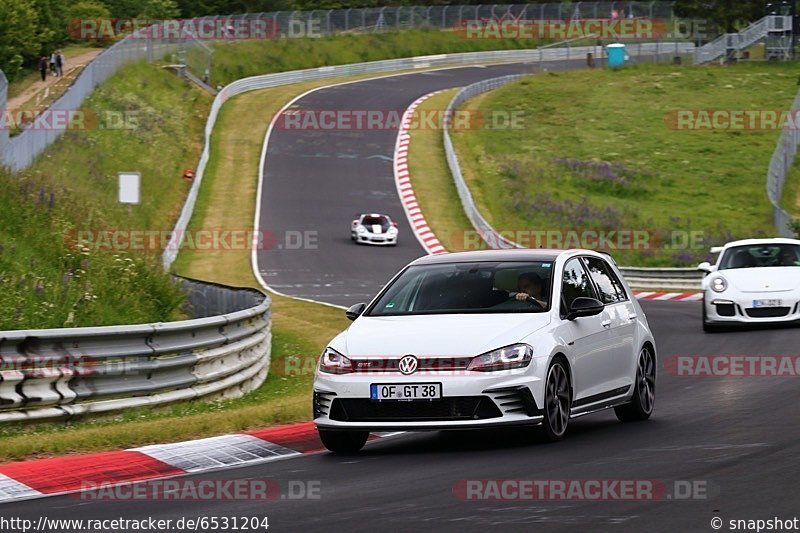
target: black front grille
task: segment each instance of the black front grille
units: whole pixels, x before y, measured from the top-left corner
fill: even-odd
[[[472,397],[452,397],[428,401],[375,401],[367,399],[351,398],[334,398],[329,417],[333,420],[351,422],[414,421],[434,421],[477,420],[501,417],[502,414],[496,405],[488,397],[482,396]]]
[[[735,308],[734,304],[730,303],[720,303],[716,305],[716,311],[719,316],[731,317],[735,315]]]
[[[750,308],[746,309],[746,312],[749,317],[756,318],[774,318],[787,316],[790,310],[790,307],[766,307],[762,308]]]

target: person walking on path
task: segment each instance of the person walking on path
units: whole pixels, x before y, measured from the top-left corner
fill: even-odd
[[[40,72],[42,82],[46,81],[48,65],[47,56],[41,56],[38,63],[38,68]]]
[[[50,56],[49,64],[50,66],[50,70],[51,74],[55,76],[57,75],[56,66],[56,62],[57,52],[53,51]]]
[[[65,63],[65,59],[63,54],[61,50],[57,50],[55,54],[55,59],[56,75],[60,77],[63,76],[63,70]]]

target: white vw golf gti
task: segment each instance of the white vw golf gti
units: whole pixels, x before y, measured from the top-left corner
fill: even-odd
[[[356,304],[346,312],[354,324],[333,339],[320,358],[313,394],[314,419],[324,446],[335,452],[356,452],[365,444],[370,431],[401,430],[440,430],[540,424],[547,440],[563,438],[570,418],[613,407],[620,421],[649,419],[654,405],[656,377],[656,346],[644,314],[610,257],[589,250],[496,250],[435,255],[419,258],[400,271],[369,304]]]
[[[702,283],[703,293],[703,329],[707,332],[713,332],[725,326],[771,322],[800,322],[800,240],[776,238],[772,239],[752,239],[731,242],[720,248],[712,248],[712,253],[719,253],[716,264],[702,263],[697,268],[707,273]]]

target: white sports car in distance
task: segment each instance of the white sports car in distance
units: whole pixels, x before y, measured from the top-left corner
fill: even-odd
[[[720,253],[715,265],[705,262],[698,265],[698,269],[706,273],[702,283],[703,295],[703,329],[707,332],[715,331],[725,326],[771,322],[785,322],[800,321],[800,240],[777,238],[773,239],[752,239],[731,242],[722,247],[710,249],[712,253]]]
[[[351,226],[351,239],[358,243],[378,245],[388,245],[393,246],[397,244],[398,231],[397,227],[397,223],[392,221],[388,215],[376,214],[362,214],[352,221]]]
[[[313,417],[324,446],[335,452],[357,452],[365,443],[370,431],[466,429],[516,425],[539,425],[548,441],[563,438],[569,419],[612,407],[620,421],[649,419],[654,407],[657,362],[655,343],[643,311],[610,256],[587,250],[512,249],[439,254],[416,259],[397,274],[369,304],[356,304],[346,311],[353,324],[330,342],[320,358],[313,389]]]

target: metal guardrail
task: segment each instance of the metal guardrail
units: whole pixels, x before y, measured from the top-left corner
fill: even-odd
[[[259,386],[269,370],[271,343],[270,318],[270,299],[259,292],[248,289],[233,289],[184,279],[190,308],[204,318],[165,323],[62,329],[28,330],[0,332],[0,422],[30,421],[118,411],[123,409],[153,406],[202,397],[230,398],[239,396]]]
[[[791,238],[795,237],[795,232],[789,226],[795,218],[781,207],[780,203],[786,178],[794,163],[800,141],[800,130],[794,127],[788,126],[782,132],[777,143],[776,148],[771,158],[767,174],[767,194],[773,210],[773,223],[780,236]],[[795,113],[800,107],[800,90],[792,103],[791,112]]]
[[[163,266],[167,271],[176,258],[179,250],[178,241],[186,229],[191,218],[210,154],[210,140],[217,117],[223,104],[232,97],[250,91],[290,84],[344,76],[432,68],[436,67],[507,62],[537,62],[585,58],[588,52],[597,52],[601,47],[584,46],[582,47],[550,48],[444,54],[361,63],[338,66],[330,66],[249,77],[235,81],[223,88],[214,99],[204,131],[204,145],[192,185],[172,234],[172,238],[162,257]],[[684,54],[691,53],[694,45],[690,43],[658,43],[640,43],[629,48],[629,54],[643,56],[679,53]]]
[[[700,290],[703,277],[703,273],[694,268],[654,268],[632,267],[620,267],[621,272],[630,286],[642,289],[683,289]]]
[[[490,248],[517,248],[521,246],[505,237],[493,227],[483,216],[475,203],[462,172],[449,132],[449,121],[458,107],[471,98],[520,79],[521,75],[512,75],[481,81],[463,88],[451,100],[445,112],[445,126],[442,131],[446,157],[464,211],[473,226]],[[629,284],[638,288],[683,289],[699,289],[703,274],[693,268],[651,268],[621,267],[620,269]],[[690,53],[693,48],[689,45],[681,45],[680,53]],[[640,49],[641,56],[646,54]],[[670,53],[676,52],[671,49]]]

